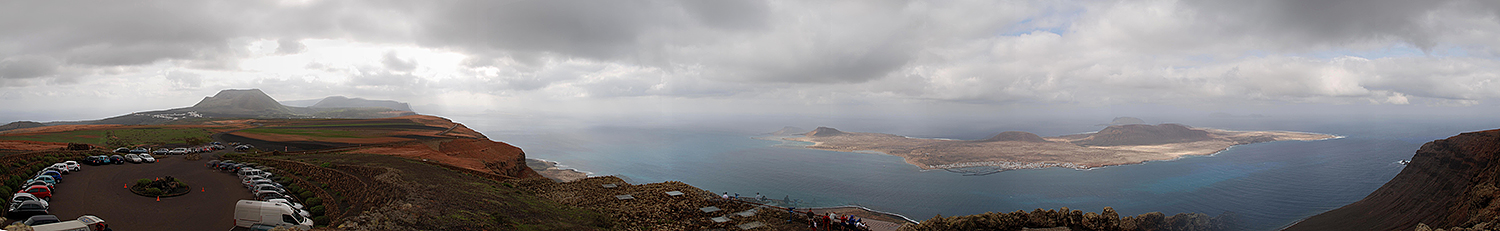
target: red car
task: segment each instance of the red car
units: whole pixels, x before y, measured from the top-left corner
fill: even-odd
[[[41,185],[33,185],[16,193],[29,193],[41,199],[50,200],[51,195],[51,191],[48,187]]]

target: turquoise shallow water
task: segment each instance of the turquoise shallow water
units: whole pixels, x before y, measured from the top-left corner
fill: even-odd
[[[1234,213],[1247,230],[1271,230],[1363,198],[1399,172],[1403,166],[1394,162],[1408,158],[1427,140],[1450,136],[1460,131],[1433,130],[1417,134],[1368,132],[1375,135],[1349,134],[1367,127],[1328,132],[1348,137],[1341,139],[1317,141],[1284,141],[1237,146],[1217,154],[1135,165],[1105,167],[1086,171],[1056,168],[1010,171],[980,176],[965,176],[944,171],[922,171],[894,156],[801,149],[780,141],[753,139],[757,134],[733,132],[648,128],[594,127],[568,131],[485,131],[491,138],[521,146],[529,157],[545,159],[600,175],[619,175],[637,183],[682,181],[707,190],[801,200],[804,207],[855,204],[882,211],[899,213],[920,221],[939,214],[958,215],[1060,207],[1096,212],[1109,205],[1125,216],[1156,211],[1170,214],[1191,212],[1211,214]],[[1403,132],[1411,129],[1392,127]]]

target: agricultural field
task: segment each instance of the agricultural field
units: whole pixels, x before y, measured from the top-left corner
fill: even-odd
[[[0,140],[17,140],[64,143],[78,143],[91,144],[103,147],[113,147],[132,146],[146,144],[158,145],[174,143],[184,143],[207,142],[213,133],[210,127],[151,126],[127,126],[107,129],[77,130],[69,131],[11,134],[0,135]]]

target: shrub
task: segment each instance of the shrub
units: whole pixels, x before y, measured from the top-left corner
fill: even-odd
[[[322,204],[322,202],[321,198],[313,197],[312,197],[305,200],[306,206],[318,206]]]
[[[315,216],[319,216],[323,215],[325,211],[325,207],[321,205],[317,205],[319,206],[313,206],[309,208],[309,212],[310,212]]]
[[[144,193],[147,195],[159,195],[163,194],[163,191],[159,189],[155,188],[148,188],[144,190]]]
[[[143,179],[138,179],[136,182],[137,185],[145,185],[153,181],[151,179],[141,178]]]
[[[309,198],[315,196],[315,195],[313,192],[309,191],[305,191],[299,194],[298,195],[302,198]]]
[[[328,225],[328,221],[327,217],[319,215],[320,216],[314,216],[312,219],[314,223],[314,225],[319,226],[324,226]]]

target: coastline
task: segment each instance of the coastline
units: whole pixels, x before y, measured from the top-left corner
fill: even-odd
[[[968,175],[984,175],[1013,170],[1053,168],[1067,168],[1084,171],[1112,166],[1142,164],[1155,161],[1171,161],[1196,156],[1214,156],[1236,146],[1250,144],[1283,141],[1320,141],[1346,138],[1339,135],[1318,133],[1283,131],[1236,131],[1208,128],[1199,129],[1215,134],[1216,140],[1150,145],[1108,146],[1075,146],[1065,149],[1034,151],[1038,149],[1024,150],[980,151],[955,149],[959,155],[978,155],[968,161],[934,160],[932,156],[941,156],[943,152],[950,151],[931,147],[949,142],[974,142],[963,140],[939,139],[922,139],[896,135],[873,133],[846,133],[840,137],[857,137],[852,141],[847,138],[829,139],[800,136],[767,136],[754,138],[766,140],[779,139],[785,141],[811,143],[811,145],[784,145],[816,150],[888,155],[902,157],[904,162],[917,167],[922,171],[941,170]],[[1047,151],[1066,153],[1091,152],[1113,156],[1105,159],[1066,159],[1052,160],[1033,158],[1040,155],[1051,155]],[[1244,140],[1235,138],[1274,135],[1270,140]],[[878,136],[896,136],[902,140],[892,140]],[[870,140],[857,140],[861,137],[876,137]],[[1011,155],[996,157],[997,152]],[[837,141],[838,145],[829,145],[829,141]],[[1050,137],[1049,141],[1059,137]],[[1051,143],[1068,143],[1052,141]],[[1010,145],[1026,145],[1018,143]],[[904,153],[891,153],[897,151]]]
[[[561,165],[559,162],[536,158],[526,158],[526,165],[544,177],[557,182],[570,182],[594,176],[592,172],[583,171],[573,168],[569,168],[565,165]]]

